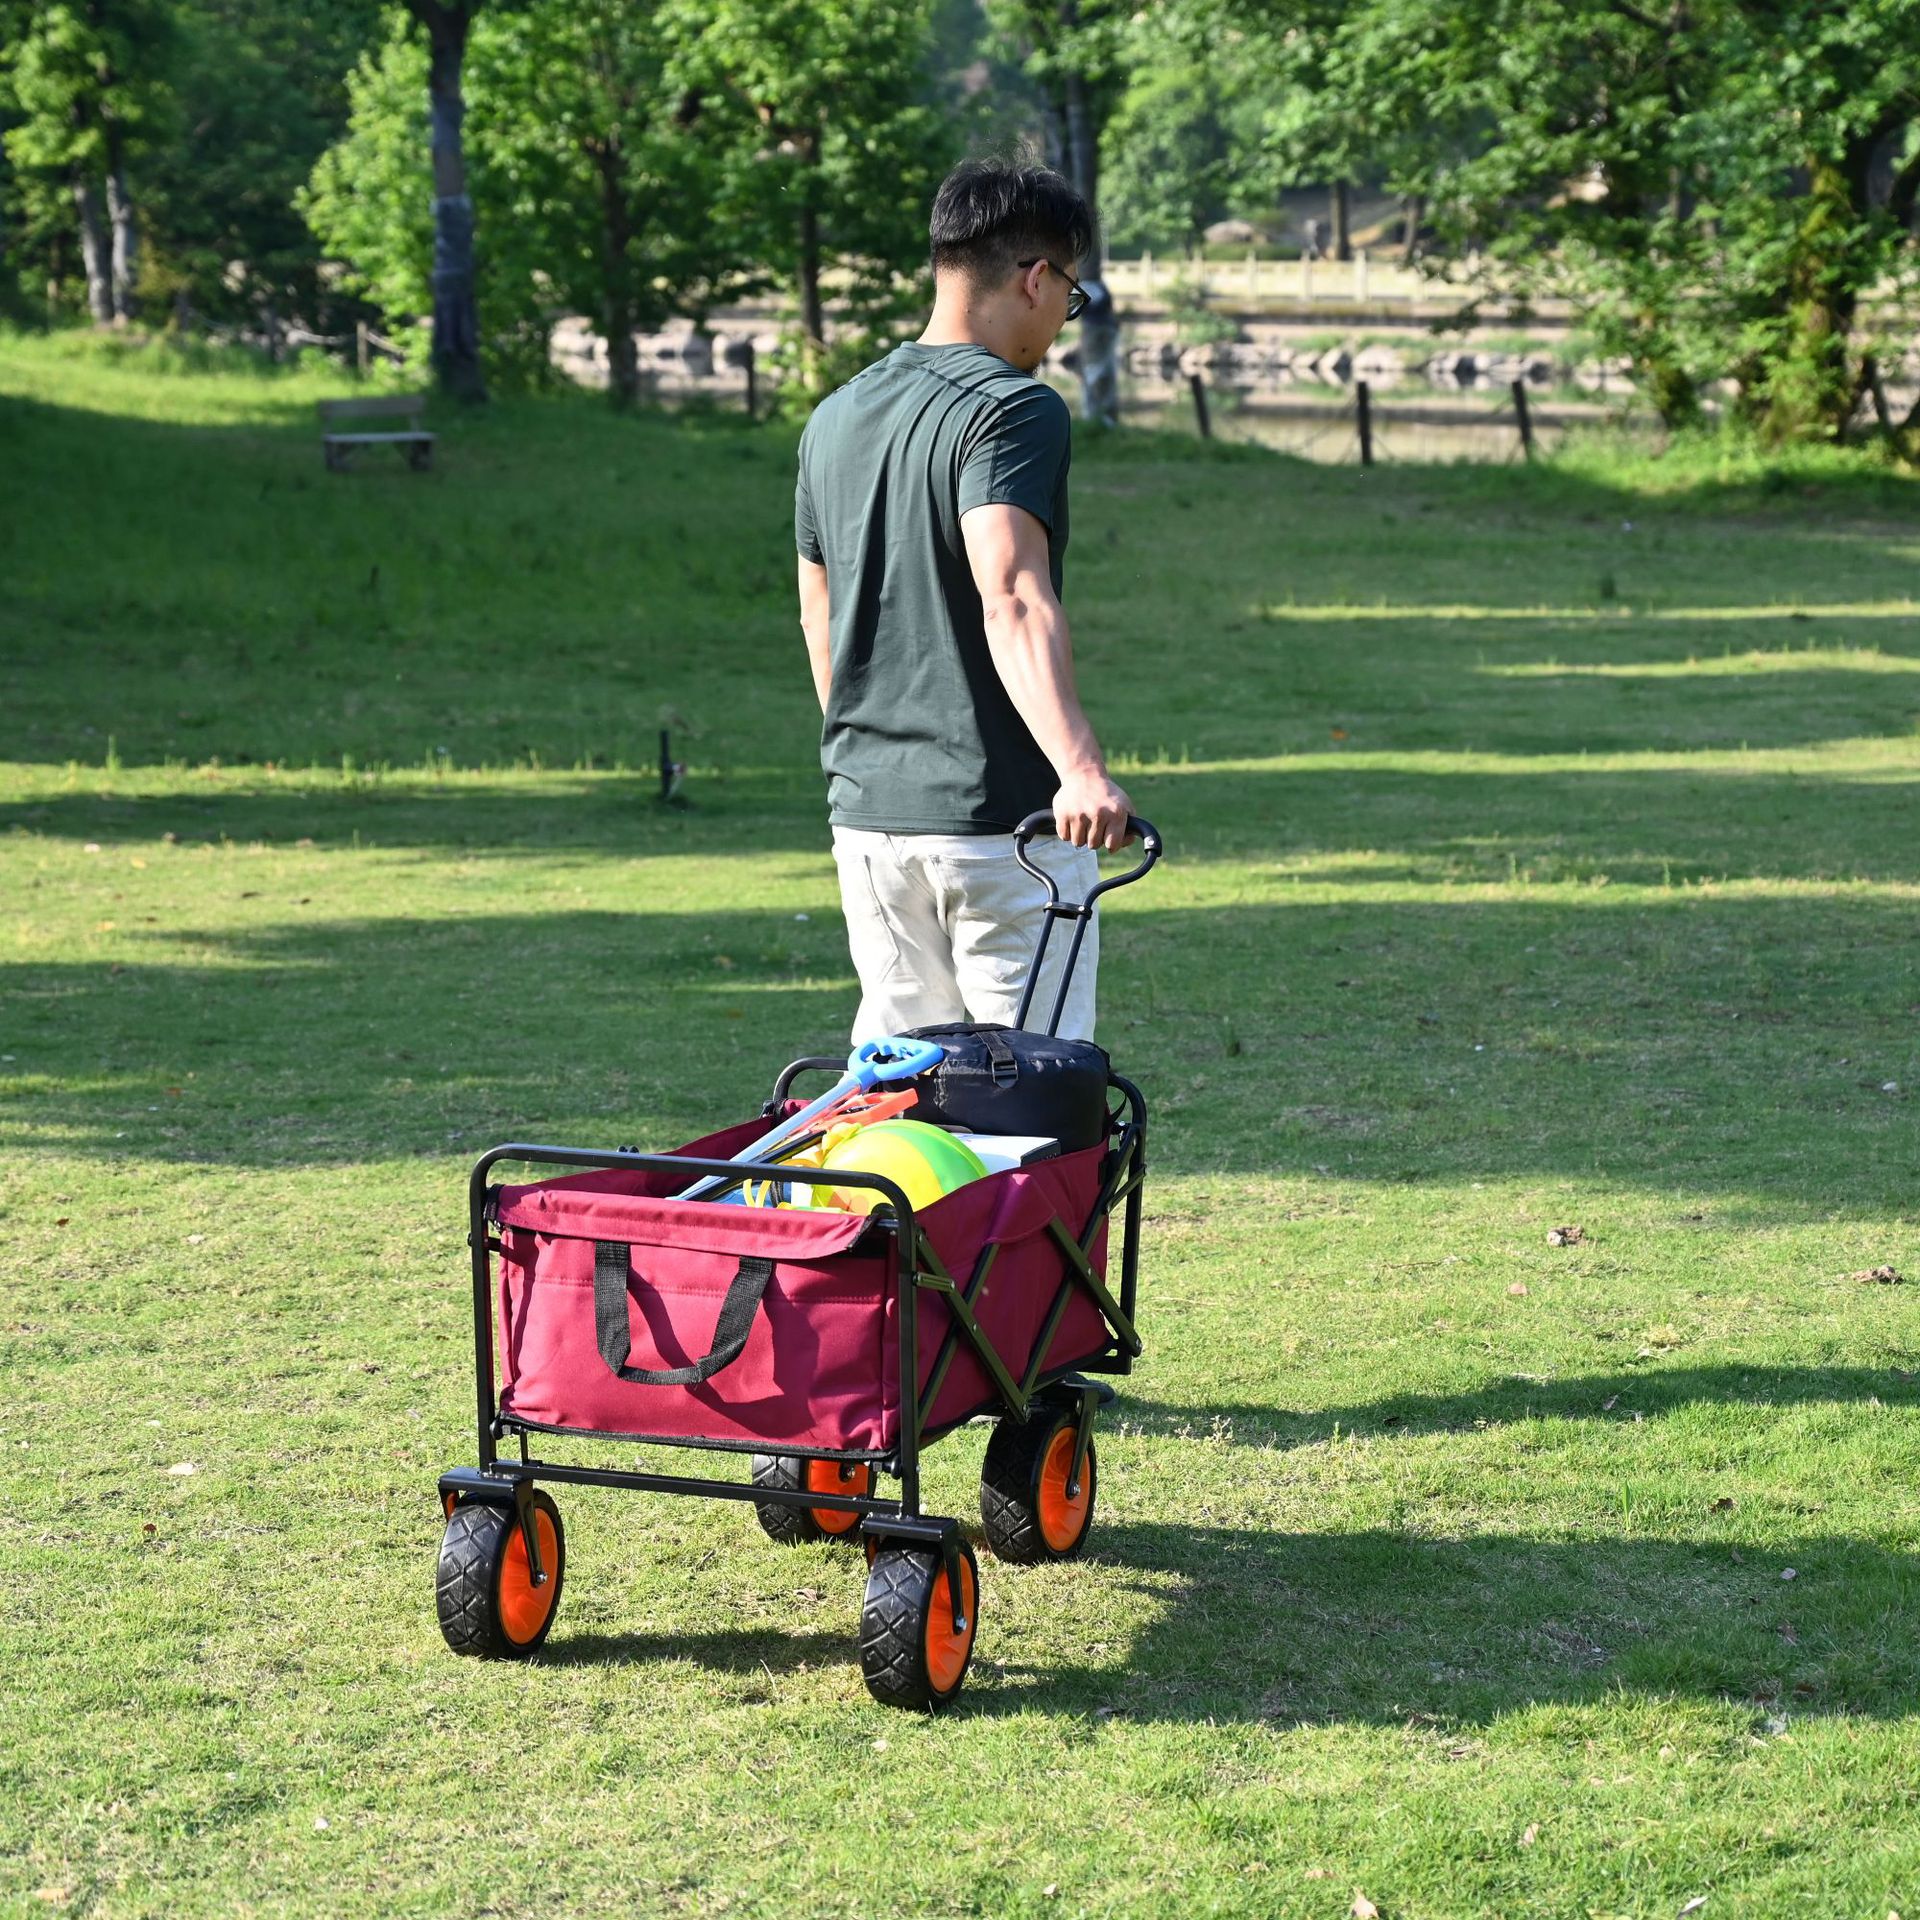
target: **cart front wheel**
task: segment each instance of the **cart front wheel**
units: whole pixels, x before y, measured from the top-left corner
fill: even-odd
[[[757,1454],[752,1457],[751,1478],[755,1487],[786,1492],[810,1492],[864,1498],[872,1493],[875,1473],[869,1464]],[[781,1544],[796,1545],[825,1538],[857,1540],[860,1514],[830,1507],[810,1508],[765,1501],[754,1503],[759,1523],[768,1536]]]
[[[1050,1415],[1040,1408],[1025,1423],[1005,1417],[997,1423],[986,1452],[981,1477],[981,1512],[987,1540],[997,1558],[1011,1563],[1027,1564],[1071,1558],[1083,1548],[1092,1524],[1097,1483],[1096,1449],[1090,1438],[1076,1490],[1072,1490],[1072,1469],[1078,1431],[1078,1408],[1061,1408]]]
[[[960,1692],[977,1636],[978,1574],[972,1550],[962,1542],[958,1548],[963,1626],[956,1628],[947,1571],[941,1553],[886,1544],[874,1554],[866,1587],[860,1634],[862,1672],[871,1695],[883,1704],[922,1710],[939,1709]]]
[[[564,1532],[558,1508],[547,1492],[537,1491],[530,1497],[543,1581],[535,1585],[520,1521],[514,1509],[472,1500],[457,1506],[450,1515],[440,1550],[436,1578],[437,1617],[448,1646],[457,1654],[500,1658],[529,1657],[543,1644],[556,1613],[564,1577]]]

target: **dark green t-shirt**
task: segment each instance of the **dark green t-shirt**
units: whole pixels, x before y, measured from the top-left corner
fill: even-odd
[[[979,345],[903,345],[830,396],[814,413],[800,445],[795,517],[797,549],[827,569],[831,628],[831,684],[821,741],[833,823],[878,831],[966,834],[1010,831],[1025,815],[1049,806],[1058,780],[1005,691],[986,646],[982,607],[963,545],[960,516],[979,505],[1011,503],[1035,515],[1049,529],[1051,582],[1059,594],[1066,543],[1071,416],[1060,395]]]

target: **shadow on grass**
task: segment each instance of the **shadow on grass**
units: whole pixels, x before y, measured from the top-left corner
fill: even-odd
[[[658,419],[617,421],[591,397],[569,395],[448,418],[440,471],[323,473],[309,401],[289,402],[276,424],[167,425],[37,402],[8,402],[18,471],[43,481],[12,555],[14,634],[0,693],[12,712],[7,756],[44,765],[99,756],[112,733],[128,766],[182,759],[419,763],[442,744],[463,764],[501,764],[530,749],[554,764],[642,747],[664,702],[698,717],[734,763],[801,757],[818,721],[792,626],[791,434]],[[1781,744],[1902,734],[1912,696],[1837,661],[1791,673],[1718,674],[1708,690],[1632,674],[1727,646],[1907,651],[1898,611],[1873,608],[1912,589],[1898,556],[1807,512],[1797,490],[1762,524],[1727,523],[1754,563],[1730,564],[1698,522],[1654,506],[1630,553],[1619,551],[1622,490],[1576,476],[1435,469],[1361,476],[1309,470],[1268,455],[1220,464],[1171,442],[1089,460],[1086,525],[1072,557],[1074,607],[1087,609],[1085,674],[1108,745],[1150,753],[1165,742],[1223,758],[1324,745],[1331,726],[1382,750],[1475,744],[1516,753]],[[1270,553],[1279,520],[1302,532],[1339,596],[1390,604],[1331,624],[1273,603],[1302,577]],[[1539,666],[1563,656],[1622,669],[1578,682],[1489,677],[1483,667]],[[1838,476],[1822,501],[1839,510],[1880,497]],[[1688,622],[1661,614],[1705,596],[1728,618]],[[1169,667],[1164,629],[1196,635]],[[70,666],[80,648],[95,672],[77,683]],[[1703,480],[1695,506],[1723,497]]]
[[[1911,1201],[1912,1010],[1920,1001],[1910,908],[1902,901],[1561,893],[1551,898],[1249,906],[1153,911],[1145,886],[1103,958],[1101,1037],[1153,1106],[1153,1163],[1161,1172],[1279,1175],[1304,1181],[1289,1219],[1313,1213],[1317,1182],[1444,1182],[1548,1176],[1718,1197],[1713,1227],[1897,1213]],[[768,912],[501,912],[335,921],[167,936],[205,952],[200,964],[14,963],[0,969],[8,1046],[2,1141],[94,1156],[255,1165],[341,1165],[418,1154],[465,1154],[507,1137],[668,1145],[754,1113],[786,1060],[843,1047],[854,996],[839,917]],[[1199,1190],[1174,1208],[1188,1226],[1233,1199]]]
[[[1701,1539],[1449,1537],[1385,1530],[1306,1534],[1171,1524],[1100,1523],[1084,1560],[1057,1572],[1002,1566],[983,1553],[980,1633],[972,1678],[954,1711],[965,1717],[1031,1713],[1144,1721],[1483,1725],[1534,1707],[1616,1704],[1622,1696],[1738,1703],[1762,1724],[1804,1714],[1905,1718],[1920,1684],[1920,1557],[1854,1539],[1814,1534],[1762,1547]],[[541,1659],[571,1665],[686,1661],[716,1670],[769,1676],[858,1659],[851,1635],[722,1629],[693,1634],[568,1634],[562,1618]],[[1071,1608],[1076,1582],[1128,1586],[1137,1624],[1108,1658],[1078,1663],[1036,1659],[998,1625],[1006,1587],[1022,1580],[1048,1580],[1053,1603]],[[1048,1629],[1054,1644],[1072,1644],[1071,1625]]]
[[[750,1675],[762,1671],[774,1676],[806,1666],[837,1665],[847,1660],[847,1639],[837,1634],[760,1629],[695,1633],[567,1633],[563,1611],[554,1631],[541,1650],[538,1664],[567,1666],[661,1664],[679,1661],[710,1669]]]
[[[1920,880],[1920,779],[1749,772],[1734,764],[1605,770],[1482,768],[1463,762],[1458,771],[1327,765],[1285,771],[1148,769],[1127,778],[1136,806],[1164,831],[1172,859],[1254,859],[1268,869],[1311,862],[1297,877],[1309,884],[1582,882],[1672,885],[1705,879]],[[247,791],[134,796],[78,792],[0,803],[0,832],[46,835],[150,855],[169,833],[183,845],[156,855],[178,861],[200,846],[260,843],[278,849],[463,851],[508,870],[560,847],[613,860],[669,853],[731,858],[783,851],[830,856],[818,773],[799,767],[695,778],[689,811],[661,807],[656,772],[543,775],[537,787],[476,776],[268,787],[231,773]]]
[[[1731,1364],[1701,1367],[1662,1364],[1543,1380],[1501,1379],[1454,1393],[1396,1395],[1358,1404],[1300,1409],[1225,1400],[1187,1406],[1140,1395],[1129,1385],[1114,1418],[1146,1436],[1221,1439],[1243,1447],[1290,1449],[1324,1443],[1333,1437],[1390,1438],[1452,1433],[1534,1420],[1587,1420],[1625,1424],[1668,1416],[1703,1403],[1762,1409],[1826,1404],[1920,1408],[1919,1355],[1913,1368],[1795,1367]]]
[[[984,1641],[988,1658],[1004,1664],[1004,1685],[963,1696],[972,1712],[1118,1713],[1140,1720],[1262,1719],[1299,1724],[1351,1719],[1483,1724],[1536,1705],[1601,1703],[1622,1693],[1744,1702],[1759,1716],[1787,1712],[1906,1716],[1920,1680],[1920,1639],[1911,1626],[1920,1592],[1920,1558],[1852,1539],[1816,1535],[1762,1548],[1659,1539],[1443,1538],[1381,1530],[1315,1535],[1124,1523],[1102,1530],[1090,1552],[1098,1564],[1157,1576],[1139,1589],[1140,1630],[1113,1662],[1061,1668]],[[983,1634],[989,1631],[993,1581],[984,1581]]]

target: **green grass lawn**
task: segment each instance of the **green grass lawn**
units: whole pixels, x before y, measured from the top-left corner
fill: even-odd
[[[0,1432],[9,1595],[0,1612],[0,1910],[10,1914],[1347,1915],[1651,1915],[1920,1913],[1920,1134],[1920,490],[1828,460],[1781,470],[1622,466],[1594,454],[1535,471],[1329,469],[1145,437],[1080,453],[1067,581],[1089,706],[1169,860],[1109,916],[1101,1036],[1155,1105],[1140,1313],[1148,1351],[1101,1431],[1101,1510],[1088,1556],[1067,1568],[984,1567],[979,1651],[962,1701],[936,1720],[871,1705],[857,1673],[858,1555],[767,1543],[746,1508],[567,1489],[568,1590],[545,1654],[528,1668],[455,1660],[433,1618],[437,1472],[473,1458],[464,1172],[499,1138],[668,1145],[754,1111],[784,1060],[840,1046],[852,1011],[790,575],[791,434],[715,416],[619,420],[585,397],[443,417],[438,471],[323,472],[310,403],[338,383],[0,340]],[[926,1503],[977,1528],[977,1429],[928,1455]],[[661,810],[649,770],[662,709],[678,715],[694,807]]]

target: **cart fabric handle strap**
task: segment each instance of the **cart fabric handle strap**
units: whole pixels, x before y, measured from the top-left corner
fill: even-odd
[[[711,1349],[701,1360],[675,1368],[648,1369],[629,1367],[630,1345],[629,1301],[630,1245],[617,1241],[596,1241],[594,1272],[595,1319],[598,1350],[607,1367],[626,1383],[666,1386],[702,1384],[742,1355],[775,1264],[763,1257],[743,1257],[722,1304]]]

